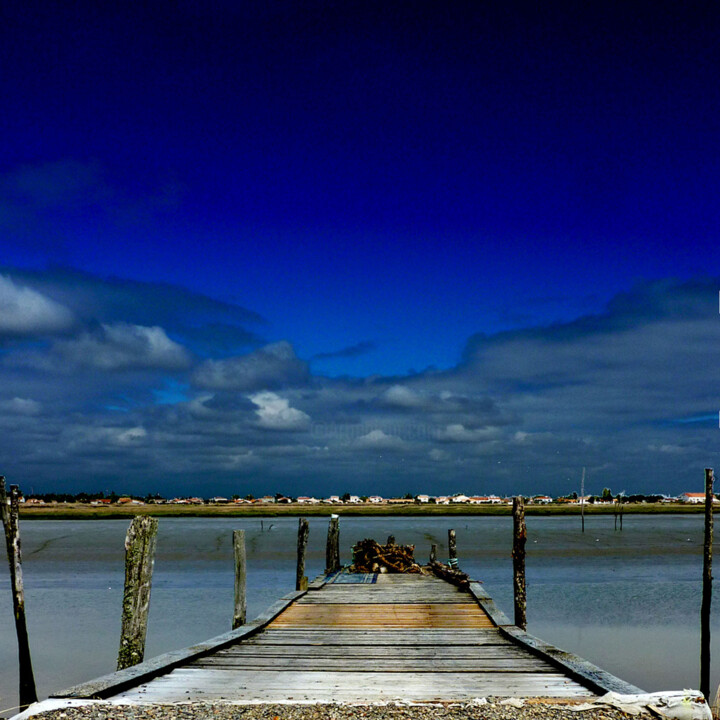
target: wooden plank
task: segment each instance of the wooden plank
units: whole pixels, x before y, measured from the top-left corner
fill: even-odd
[[[173,669],[185,663],[216,651],[260,631],[263,627],[305,592],[294,592],[285,596],[269,608],[252,622],[201,643],[179,650],[170,652],[123,670],[115,672],[52,694],[49,697],[72,698],[106,698],[117,694],[126,688],[136,686]]]
[[[339,604],[318,606],[294,604],[272,622],[271,628],[294,627],[361,627],[365,628],[406,627],[492,627],[492,623],[486,614],[476,605],[426,604],[395,604],[378,606],[374,604],[341,605]]]
[[[265,631],[246,641],[242,644],[284,645],[307,644],[313,645],[388,646],[409,646],[426,647],[456,645],[478,646],[483,645],[514,645],[511,641],[501,636],[496,628],[459,628],[449,629],[425,628],[420,630],[404,629],[367,630],[306,628],[302,629],[290,628],[276,629],[269,627]]]
[[[440,658],[424,659],[384,658],[375,661],[369,658],[322,658],[272,657],[268,658],[250,657],[233,657],[212,655],[192,663],[189,667],[249,670],[265,669],[295,671],[299,666],[304,671],[368,672],[376,664],[382,667],[382,672],[446,672],[457,673],[480,672],[526,672],[557,673],[556,669],[548,663],[537,658],[530,657],[473,659],[467,658]]]
[[[424,646],[375,646],[371,645],[359,646],[337,645],[264,645],[244,642],[214,653],[211,657],[218,658],[292,657],[300,659],[316,657],[363,658],[369,661],[389,658],[444,659],[453,658],[457,659],[524,658],[529,657],[527,651],[509,642],[503,645]]]
[[[446,591],[442,589],[408,588],[410,589],[381,588],[377,589],[373,586],[355,586],[354,590],[347,591],[348,586],[344,585],[341,590],[328,587],[319,592],[313,592],[303,598],[300,604],[341,603],[359,604],[368,603],[448,603],[471,604],[477,602],[470,594],[457,591]]]
[[[196,700],[262,701],[267,702],[307,701],[322,702],[370,702],[388,700],[436,701],[441,700],[467,700],[483,696],[582,697],[588,694],[586,689],[562,675],[555,673],[404,673],[400,682],[396,673],[374,672],[345,673],[341,672],[289,672],[266,670],[237,672],[233,670],[210,670],[203,668],[181,668],[149,684],[120,694],[117,699],[151,702],[180,702]]]

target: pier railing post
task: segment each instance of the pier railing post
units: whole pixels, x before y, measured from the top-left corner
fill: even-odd
[[[714,472],[712,468],[705,468],[705,509],[702,598],[701,609],[701,657],[700,690],[708,702],[710,701],[710,622],[712,595],[712,556],[713,534],[713,490]]]
[[[456,533],[455,529],[448,529],[448,553],[449,563],[452,568],[456,569],[458,565],[457,558]]]
[[[117,669],[121,670],[143,662],[147,629],[158,522],[156,518],[145,516],[136,516],[131,522],[125,539],[125,581],[122,605],[122,627]]]
[[[19,701],[20,711],[24,710],[31,704],[38,701],[31,659],[25,612],[20,536],[19,531],[19,490],[17,485],[10,485],[10,496],[8,497],[5,486],[5,478],[0,475],[0,513],[4,527],[9,565],[15,624],[18,643],[19,677]]]
[[[235,569],[234,602],[234,608],[232,625],[232,629],[236,629],[246,623],[246,577],[247,573],[246,566],[245,530],[235,530],[233,534],[234,563]]]
[[[526,591],[525,568],[525,548],[527,535],[524,512],[524,502],[522,497],[514,497],[513,502],[513,547],[512,551],[514,582],[514,624],[522,629],[526,629]]]
[[[339,516],[333,513],[329,522],[326,549],[326,574],[334,572],[340,569],[339,542]]]
[[[305,563],[306,549],[309,533],[309,524],[307,518],[300,518],[298,525],[297,558],[296,583],[296,591],[307,590],[308,584],[308,579],[305,575]]]

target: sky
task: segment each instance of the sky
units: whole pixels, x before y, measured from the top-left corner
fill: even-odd
[[[720,427],[720,229],[717,66],[720,10],[713,2],[482,3],[370,2],[43,3],[10,1],[0,8],[0,427],[0,472],[28,492],[109,491],[166,495],[488,493],[563,494],[578,490],[584,466],[588,491],[677,493],[702,489],[703,467],[716,465]]]

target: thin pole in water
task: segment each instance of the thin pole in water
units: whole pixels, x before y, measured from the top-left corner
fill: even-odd
[[[340,568],[339,543],[339,515],[332,514],[329,522],[326,546],[326,574],[338,571]]]
[[[455,529],[448,529],[448,550],[449,564],[453,569],[457,569],[458,565],[457,556],[456,533]]]
[[[705,468],[705,511],[703,565],[703,578],[701,612],[701,659],[700,690],[708,702],[710,699],[710,620],[712,596],[712,556],[713,534],[713,490],[714,472],[712,468]]]
[[[25,612],[20,536],[19,531],[19,490],[17,485],[10,485],[10,497],[6,493],[4,476],[0,476],[0,513],[5,532],[12,590],[14,615],[18,642],[19,677],[19,710],[24,710],[31,704],[38,701],[31,659]]]
[[[583,470],[581,482],[581,531],[583,534],[585,530],[584,519],[584,490],[585,476],[586,468],[583,466]]]

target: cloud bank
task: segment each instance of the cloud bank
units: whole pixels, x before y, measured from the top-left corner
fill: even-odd
[[[568,322],[470,338],[455,368],[391,377],[330,378],[312,370],[286,337],[265,343],[252,328],[265,322],[257,314],[174,286],[97,277],[65,269],[29,272],[5,268],[0,278],[0,454],[5,460],[4,475],[38,490],[115,489],[119,491],[216,494],[275,492],[326,494],[344,492],[391,494],[393,486],[427,492],[506,493],[558,493],[576,490],[583,465],[588,468],[588,489],[680,492],[700,486],[703,467],[716,464],[720,322],[717,306],[718,279],[649,282],[614,297],[601,314],[581,316]]]

